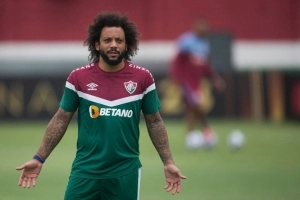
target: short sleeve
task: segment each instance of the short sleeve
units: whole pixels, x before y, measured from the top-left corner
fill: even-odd
[[[154,80],[150,72],[148,73],[145,79],[145,84],[146,86],[144,94],[142,101],[142,110],[143,114],[151,114],[157,112],[161,107],[160,101],[158,96]]]
[[[77,109],[79,105],[79,97],[77,93],[77,91],[75,87],[75,81],[74,74],[71,74],[66,82],[66,83],[63,95],[59,104],[62,109],[68,112],[76,112]]]

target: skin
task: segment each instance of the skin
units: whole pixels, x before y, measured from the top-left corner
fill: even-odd
[[[64,135],[74,113],[67,112],[59,108],[58,110],[49,123],[47,127],[41,144],[36,154],[42,158],[47,159],[50,154],[60,141]],[[42,168],[42,163],[41,163],[35,159],[33,159],[16,168],[18,170],[23,170],[19,180],[18,185],[24,188],[29,188],[36,185],[36,180]]]
[[[198,37],[207,37],[210,31],[210,28],[208,22],[204,19],[197,19],[199,20],[195,21],[192,28],[194,29],[195,33],[198,33],[196,34],[200,36]]]
[[[164,188],[167,192],[173,191],[172,192],[173,195],[180,192],[181,188],[181,179],[186,179],[186,178],[179,170],[175,165],[172,156],[169,146],[168,138],[166,129],[162,119],[159,112],[149,115],[144,115],[147,128],[150,137],[152,142],[158,153],[164,165],[164,171],[166,180],[166,184]]]
[[[158,153],[164,165],[164,171],[166,180],[166,184],[164,188],[167,192],[172,191],[172,194],[179,193],[181,189],[181,180],[186,178],[175,165],[172,156],[169,146],[167,132],[164,123],[158,111],[156,113],[144,116],[150,138]],[[126,51],[127,46],[126,45],[125,35],[123,29],[119,27],[104,27],[102,30],[99,42],[94,43],[97,50],[105,54],[106,59],[103,59],[100,53],[99,66],[103,71],[110,72],[115,72],[120,70],[125,66],[124,59],[112,65],[108,63],[113,63],[121,56],[122,52]],[[46,160],[55,147],[56,147],[63,137],[72,118],[74,113],[67,112],[59,108],[58,110],[49,123],[47,127],[41,144],[36,154]],[[42,163],[35,159],[33,159],[16,168],[16,169],[22,171],[18,185],[24,188],[29,188],[36,185],[36,181],[42,168]]]
[[[120,27],[103,27],[99,42],[96,42],[95,46],[97,51],[104,52],[109,59],[113,61],[113,60],[117,60],[121,53],[127,49],[124,30]],[[110,72],[115,72],[121,70],[125,65],[124,60],[115,65],[111,65],[107,62],[100,56],[99,62],[99,66],[103,71]]]

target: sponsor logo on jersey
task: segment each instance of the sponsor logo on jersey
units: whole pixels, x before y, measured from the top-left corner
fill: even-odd
[[[137,83],[133,82],[131,80],[128,82],[124,82],[125,89],[131,94],[135,91],[137,87]]]
[[[95,105],[91,105],[89,108],[90,117],[92,118],[96,118],[100,116],[111,116],[124,117],[128,117],[128,118],[132,117],[133,113],[133,111],[131,110],[122,109],[110,108],[100,108],[100,109],[96,106]]]
[[[93,105],[89,107],[89,111],[90,115],[91,118],[95,118],[99,116],[99,108],[96,106]]]
[[[97,88],[96,88],[98,85],[94,83],[89,83],[88,85],[87,83],[88,89],[89,90],[97,90]]]

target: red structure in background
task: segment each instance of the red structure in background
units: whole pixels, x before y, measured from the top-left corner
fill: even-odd
[[[175,40],[181,33],[189,29],[193,20],[197,17],[206,17],[210,22],[212,29],[217,32],[230,32],[238,43],[244,43],[247,49],[238,48],[238,50],[246,50],[252,59],[252,47],[249,52],[248,40],[259,46],[263,43],[274,42],[285,50],[278,53],[283,55],[283,62],[289,52],[298,48],[300,39],[300,0],[253,0],[249,1],[233,0],[140,0],[108,1],[100,0],[32,0],[28,1],[22,0],[0,0],[0,43],[12,42],[13,46],[18,49],[21,42],[29,42],[29,47],[32,41],[43,41],[47,46],[49,41],[56,43],[70,41],[83,42],[87,34],[88,25],[92,23],[93,18],[101,11],[117,11],[123,14],[127,13],[131,20],[136,23],[141,34],[141,41],[149,41],[150,44],[152,40],[168,41]],[[271,88],[260,87],[265,76],[255,76],[250,69],[248,73],[244,75],[236,72],[228,75],[228,88],[225,100],[219,97],[218,109],[230,116],[235,115],[247,117],[269,114],[279,110],[277,106],[266,106],[275,105],[274,96],[266,97],[265,103],[262,95]],[[280,100],[280,105],[283,109],[279,118],[283,119],[286,111],[289,117],[294,112],[298,112],[299,107],[299,88],[297,85],[287,102]],[[274,93],[292,90],[290,86],[286,84],[282,90],[274,91]],[[277,56],[277,50],[274,55],[261,55],[273,61]],[[281,68],[279,78],[285,77],[285,68]],[[8,94],[12,94],[9,89],[10,82],[8,81],[6,86]],[[294,58],[294,63],[299,64],[298,60]],[[261,110],[261,113],[256,114],[255,110]],[[266,78],[273,73],[267,72]],[[226,102],[226,111],[222,111]],[[7,105],[10,106],[11,101],[7,101]],[[9,78],[15,79],[15,74]],[[253,85],[259,86],[253,90]],[[1,69],[0,76],[5,70]],[[252,88],[253,94],[248,91]],[[7,56],[2,60],[7,61]],[[266,47],[272,47],[269,43]],[[263,108],[268,107],[270,111]],[[235,88],[236,84],[240,88]],[[275,61],[274,65],[279,64]]]
[[[123,1],[87,0],[83,1],[79,0],[33,0],[29,1],[15,0],[1,0],[0,5],[0,41],[17,40],[28,40],[32,41],[41,40],[82,40],[86,37],[87,25],[91,23],[94,16],[101,11],[118,11],[122,13],[127,13],[131,19],[136,22],[141,33],[141,40],[173,40],[181,33],[190,28],[191,21],[196,17],[200,15],[208,18],[214,30],[230,30],[236,39],[282,40],[286,39],[291,40],[300,38],[300,1],[296,0],[254,0],[250,1],[230,0],[181,0],[177,1],[171,0],[131,0]]]

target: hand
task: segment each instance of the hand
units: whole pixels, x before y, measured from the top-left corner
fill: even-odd
[[[34,159],[33,159],[30,161],[25,163],[21,166],[16,168],[16,170],[23,170],[19,180],[18,185],[24,187],[22,188],[27,188],[29,189],[32,184],[33,188],[36,184],[36,180],[42,168],[42,163]]]
[[[183,175],[181,173],[177,167],[173,164],[169,164],[164,166],[164,171],[166,179],[166,184],[164,188],[168,192],[172,190],[174,191],[172,193],[173,195],[180,192],[181,188],[181,179],[185,179],[187,178]]]
[[[223,78],[222,78],[218,75],[214,78],[213,83],[214,86],[218,91],[223,92],[224,92],[226,88],[226,83]]]

